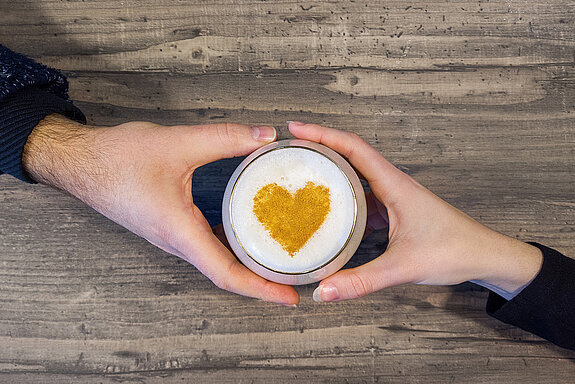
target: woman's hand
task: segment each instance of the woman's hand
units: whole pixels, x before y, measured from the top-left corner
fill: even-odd
[[[145,122],[132,122],[112,127],[92,127],[84,126],[58,115],[50,115],[40,122],[28,139],[23,156],[23,167],[34,180],[67,191],[109,218],[169,253],[179,256],[194,265],[220,288],[240,294],[287,305],[299,303],[299,296],[293,288],[268,281],[256,275],[243,266],[215,236],[203,215],[192,200],[192,174],[201,165],[223,158],[245,155],[274,140],[276,133],[273,127],[230,124],[167,127]]]
[[[314,141],[325,145],[345,156],[369,183],[372,193],[368,195],[368,229],[379,229],[389,224],[389,243],[387,249],[379,258],[359,267],[340,271],[322,281],[314,293],[314,299],[318,301],[334,301],[356,298],[387,287],[408,283],[439,285],[450,285],[472,280],[493,290],[507,298],[512,297],[534,278],[540,269],[542,258],[540,250],[530,245],[495,232],[448,204],[392,165],[378,152],[357,135],[312,124],[292,122],[289,127],[292,134],[298,138]]]

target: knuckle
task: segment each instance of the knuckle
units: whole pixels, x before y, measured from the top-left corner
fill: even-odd
[[[221,143],[225,146],[234,147],[238,145],[240,141],[239,133],[236,128],[232,125],[227,123],[222,124],[218,125],[217,130],[218,137]]]
[[[349,139],[356,142],[362,140],[360,136],[355,132],[348,132]]]
[[[217,276],[215,276],[212,280],[217,287],[224,290],[228,291],[232,291],[233,287],[232,283],[233,277],[237,275],[238,261],[235,259],[229,263],[223,272]]]
[[[350,280],[352,292],[356,297],[361,297],[373,292],[373,286],[370,281],[362,276],[355,272],[351,272],[350,276]]]
[[[160,242],[170,244],[173,242],[173,232],[169,226],[167,225],[165,220],[159,220],[159,222],[155,227],[154,234],[155,239],[156,239]]]
[[[363,141],[363,140],[357,133],[353,132],[347,132],[348,144],[348,145],[344,154],[344,157],[349,158],[351,157],[354,152],[358,150],[358,148],[362,145]]]
[[[264,298],[269,294],[271,287],[272,283],[269,281],[265,279],[261,279],[261,283],[259,284],[258,285],[258,289],[260,297]]]
[[[219,288],[226,291],[229,291],[230,289],[229,283],[225,277],[219,276],[215,276],[217,277],[212,278],[212,282]]]

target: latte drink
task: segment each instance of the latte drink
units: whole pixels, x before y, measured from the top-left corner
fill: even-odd
[[[224,196],[223,217],[225,232],[232,248],[238,257],[246,266],[267,279],[286,284],[305,284],[320,280],[341,268],[357,249],[365,228],[366,211],[363,190],[355,172],[343,158],[328,148],[319,144],[300,140],[283,140],[261,148],[246,158],[231,177]]]

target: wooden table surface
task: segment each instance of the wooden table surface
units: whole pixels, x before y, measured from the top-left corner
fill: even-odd
[[[289,137],[285,120],[316,122],[356,132],[402,169],[443,198],[490,227],[523,240],[536,240],[575,257],[575,3],[571,1],[236,1],[222,0],[200,1],[92,1],[22,0],[0,2],[0,43],[64,71],[70,78],[70,94],[92,123],[99,125],[146,119],[163,124],[224,122],[264,123],[278,126],[281,138]],[[90,383],[141,382],[247,383],[251,382],[410,383],[572,383],[575,376],[575,354],[485,315],[486,291],[469,283],[451,287],[404,286],[382,290],[357,301],[318,305],[310,299],[314,286],[299,287],[303,299],[299,308],[285,308],[220,291],[192,266],[159,250],[69,196],[43,186],[31,186],[2,175],[0,183],[0,382]],[[194,196],[212,223],[218,223],[224,185],[238,161],[230,160],[209,165],[195,175]],[[356,265],[379,255],[386,245],[386,233],[375,234],[362,245],[351,265]]]

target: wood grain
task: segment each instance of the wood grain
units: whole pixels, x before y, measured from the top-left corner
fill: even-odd
[[[145,119],[160,123],[255,122],[279,126],[280,137],[288,137],[285,120],[318,122],[358,133],[391,161],[446,200],[492,228],[521,239],[543,242],[571,256],[575,255],[575,7],[574,1],[309,1],[87,1],[23,0],[0,3],[0,43],[68,73],[71,95],[93,123],[102,125]],[[451,287],[402,286],[385,290],[352,302],[322,305],[311,302],[312,285],[298,288],[303,298],[300,308],[284,308],[221,292],[190,265],[159,250],[70,197],[45,187],[25,185],[4,175],[0,177],[0,382],[93,383],[119,382],[313,382],[348,383],[380,382],[567,383],[575,376],[575,354],[488,317],[484,312],[486,291],[470,284]],[[219,222],[222,191],[238,160],[229,160],[208,165],[194,175],[194,196],[212,224]],[[351,266],[376,257],[386,245],[386,234],[376,234],[363,244]]]

